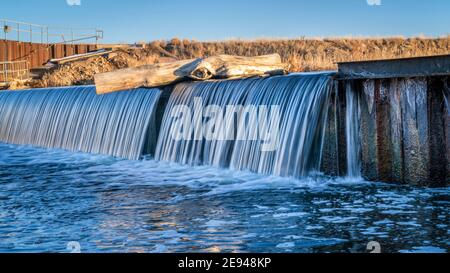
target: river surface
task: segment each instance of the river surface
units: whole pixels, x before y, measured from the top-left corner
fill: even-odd
[[[382,252],[450,252],[449,224],[450,200],[450,188],[425,189],[344,179],[334,179],[318,175],[300,180],[265,176],[255,174],[208,167],[191,167],[151,160],[134,161],[102,156],[4,144],[0,144],[0,252],[68,252],[68,246],[79,245],[82,252],[312,252],[367,252],[367,244],[372,241],[379,243]]]

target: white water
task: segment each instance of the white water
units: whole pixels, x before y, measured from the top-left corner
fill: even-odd
[[[327,117],[327,109],[333,84],[332,72],[296,74],[266,78],[255,78],[240,80],[214,81],[181,83],[175,86],[167,105],[158,138],[156,136],[155,111],[162,91],[158,89],[139,89],[100,96],[95,95],[95,86],[88,86],[0,92],[0,141],[15,144],[33,145],[48,148],[60,148],[68,150],[110,155],[130,159],[137,159],[156,150],[154,155],[156,160],[174,162],[193,166],[206,165],[240,171],[249,171],[260,174],[299,178],[308,176],[321,171],[322,150]],[[185,105],[194,109],[194,100],[202,98],[204,106],[215,105],[225,109],[230,106],[277,106],[280,112],[279,122],[270,125],[278,128],[276,149],[269,151],[262,149],[265,140],[235,140],[237,136],[248,134],[247,127],[254,121],[245,112],[226,114],[224,120],[227,135],[233,135],[232,140],[207,140],[203,138],[196,140],[176,140],[172,138],[171,131],[174,119],[170,114],[177,105]],[[347,146],[348,176],[355,178],[360,176],[358,106],[355,93],[348,89],[347,96]],[[195,122],[204,122],[208,118],[202,117]]]
[[[346,136],[347,158],[347,176],[350,178],[361,178],[360,153],[360,147],[359,124],[360,111],[358,99],[356,92],[355,93],[353,89],[350,82],[346,82]]]
[[[210,165],[218,167],[228,167],[234,170],[243,170],[272,175],[295,177],[301,177],[320,170],[324,130],[326,123],[326,108],[331,90],[331,73],[320,73],[318,74],[306,74],[275,77],[228,81],[215,81],[181,84],[177,85],[172,94],[165,113],[155,154],[156,160],[171,161],[192,165]],[[171,115],[172,109],[179,105],[185,105],[193,109],[195,98],[201,98],[205,105],[216,105],[223,108],[230,105],[257,106],[270,106],[279,105],[281,112],[281,121],[279,125],[279,145],[275,151],[264,152],[261,148],[262,140],[193,140],[196,138],[178,140],[174,140],[171,135],[171,129],[174,119]],[[249,119],[245,114],[240,115],[228,115],[224,117],[226,124],[234,124],[236,129],[235,135],[243,135],[248,126]]]
[[[121,92],[100,96],[96,95],[94,86],[75,87],[42,89],[23,91],[0,91],[0,140],[7,143],[32,145],[49,148],[63,148],[67,150],[111,155],[131,159],[138,159],[144,151],[153,145],[154,139],[151,132],[153,128],[154,110],[161,92],[157,89],[142,89]]]

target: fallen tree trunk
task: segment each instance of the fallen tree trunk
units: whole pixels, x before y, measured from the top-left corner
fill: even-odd
[[[179,61],[168,63],[152,65],[148,65],[105,73],[94,75],[97,94],[104,94],[117,91],[142,87],[157,87],[172,84],[189,78],[197,80],[207,80],[213,78],[241,78],[264,75],[274,75],[286,73],[286,65],[281,62],[281,57],[277,54],[254,57],[242,57],[226,55],[222,55],[201,59]]]
[[[153,65],[146,65],[133,68],[128,68],[106,73],[96,74],[94,77],[97,94],[104,94],[122,90],[138,88],[139,87],[154,87],[168,85],[185,79],[190,73],[193,67],[196,63],[196,60],[186,60]]]
[[[276,75],[285,74],[287,71],[287,66],[281,62],[281,58],[279,54],[268,55],[253,57],[246,57],[227,55],[221,55],[209,57],[204,59],[196,65],[190,75],[191,78],[199,80],[206,80],[212,78],[241,78],[264,75]]]

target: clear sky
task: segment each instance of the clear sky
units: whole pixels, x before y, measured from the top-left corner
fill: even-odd
[[[162,0],[158,1],[154,0],[7,0],[0,4],[0,18],[17,20],[53,26],[88,27],[98,27],[105,31],[105,42],[125,42],[148,41],[160,39],[169,39],[174,37],[201,40],[272,38],[359,36],[415,36],[419,35],[432,36],[450,35],[450,0],[444,0]],[[77,1],[81,1],[81,5],[68,5]],[[368,2],[376,4],[370,6]],[[380,1],[382,5],[375,5]]]

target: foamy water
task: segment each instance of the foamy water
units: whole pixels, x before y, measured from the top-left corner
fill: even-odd
[[[423,189],[366,182],[355,179],[334,179],[318,175],[303,179],[283,178],[202,166],[192,167],[151,160],[136,161],[117,159],[112,157],[33,148],[32,147],[0,144],[0,252],[67,252],[67,242],[78,241],[83,252],[265,252],[365,252],[368,241],[379,241],[383,252],[448,252],[450,248],[448,217],[450,205],[450,189]]]

